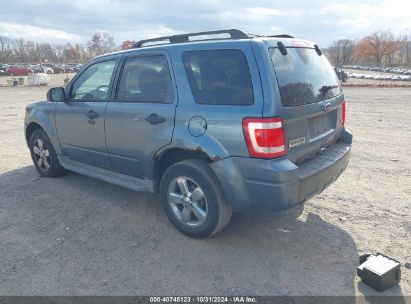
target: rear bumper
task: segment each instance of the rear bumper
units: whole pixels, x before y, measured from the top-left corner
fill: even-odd
[[[269,160],[240,157],[229,157],[211,164],[212,168],[217,176],[222,186],[229,204],[236,210],[260,209],[277,211],[287,209],[295,205],[305,202],[313,196],[321,192],[337,179],[347,166],[350,155],[352,137],[350,133],[344,130],[339,142],[326,150],[314,159],[297,166],[285,157]]]

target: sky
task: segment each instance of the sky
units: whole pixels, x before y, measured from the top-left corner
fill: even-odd
[[[30,1],[16,0],[8,1],[2,0],[0,15],[0,35],[12,38],[22,38],[38,42],[87,43],[94,32],[107,32],[113,36],[119,46],[123,40],[136,40],[180,33],[220,29],[237,28],[246,32],[266,35],[271,34],[288,34],[315,42],[325,48],[337,39],[358,39],[378,30],[390,30],[398,35],[411,35],[411,0],[351,0],[337,1],[315,0],[306,1],[300,0],[256,0],[252,1],[238,0],[234,1],[196,0],[185,1],[179,0],[160,1],[152,0],[141,1],[123,0],[42,0]]]

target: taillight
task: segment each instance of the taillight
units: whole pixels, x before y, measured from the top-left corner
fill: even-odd
[[[286,154],[285,145],[283,124],[282,119],[278,117],[272,118],[245,118],[243,121],[243,130],[250,156],[261,158],[275,158]]]
[[[342,109],[341,123],[343,127],[345,125],[346,115],[346,103],[344,99],[341,105]]]

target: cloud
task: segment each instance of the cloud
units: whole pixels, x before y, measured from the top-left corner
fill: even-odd
[[[323,46],[329,45],[332,41],[343,38],[357,39],[374,31],[390,29],[398,34],[411,34],[411,2],[407,0],[336,0],[331,3],[326,0],[312,0],[308,2],[304,0],[256,0],[252,1],[244,0],[229,1],[211,0],[175,0],[171,1],[97,0],[72,0],[63,2],[52,0],[36,0],[29,4],[22,0],[13,0],[3,4],[0,13],[0,35],[45,41],[80,41],[85,42],[97,31],[106,31],[114,36],[118,45],[124,40],[136,40],[178,33],[229,28],[238,28],[247,32],[259,34],[289,34],[316,42]]]
[[[51,41],[60,42],[67,42],[69,41],[73,43],[82,42],[82,37],[76,34],[57,30],[53,29],[29,25],[13,23],[4,22],[0,22],[0,34],[6,37],[11,38],[21,38],[38,42],[47,42]]]

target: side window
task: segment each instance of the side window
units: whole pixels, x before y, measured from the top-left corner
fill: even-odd
[[[205,50],[203,51],[188,51],[183,54],[183,59],[192,92],[197,103],[203,104],[226,105],[249,105],[253,104],[254,100],[253,90],[249,68],[244,53],[238,50]]]
[[[76,80],[73,85],[71,90],[70,99],[75,100],[104,100],[107,98],[108,90],[111,78],[116,64],[115,59],[110,61],[100,62],[93,65],[87,68]]]
[[[116,100],[123,102],[158,103],[173,103],[173,96],[172,81],[167,60],[165,56],[161,55],[151,55],[149,56],[131,57],[126,60],[121,75]]]

